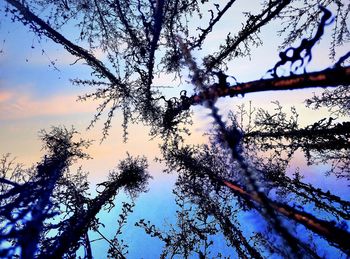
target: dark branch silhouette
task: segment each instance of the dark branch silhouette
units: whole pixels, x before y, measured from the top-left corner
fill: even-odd
[[[99,184],[105,188],[94,200],[84,196],[84,192],[88,186],[83,181],[81,187],[64,176],[67,169],[77,158],[83,158],[88,156],[80,149],[90,144],[86,141],[72,142],[76,131],[54,128],[50,133],[42,132],[42,139],[49,155],[33,169],[28,180],[23,183],[14,185],[11,181],[3,178],[2,185],[10,185],[10,188],[2,188],[0,195],[1,200],[0,217],[3,223],[0,229],[0,243],[4,248],[1,253],[1,257],[9,257],[17,255],[19,249],[21,258],[60,258],[67,254],[74,254],[80,245],[79,241],[84,239],[85,244],[89,246],[88,231],[95,223],[97,214],[104,206],[114,206],[114,199],[118,191],[122,188],[134,198],[141,192],[146,191],[148,180],[150,176],[146,170],[148,164],[144,158],[135,158],[129,157],[121,162],[118,167],[120,172],[115,171],[110,174],[110,181]],[[56,216],[70,216],[56,224],[51,223]],[[58,235],[50,238],[50,231],[57,229]],[[4,170],[10,167],[3,159]],[[83,175],[76,174],[77,179],[84,179]],[[66,206],[66,210],[58,209],[62,206]],[[42,233],[47,233],[48,237],[42,236]],[[20,170],[20,167],[15,167],[13,170]],[[8,247],[9,242],[13,242],[12,246]],[[20,173],[13,171],[12,175]],[[87,251],[92,249],[87,247]],[[56,188],[64,188],[62,190]]]
[[[142,123],[150,127],[150,136],[161,140],[162,158],[156,158],[166,164],[166,172],[176,172],[178,176],[174,189],[177,208],[176,222],[164,230],[143,219],[135,224],[164,243],[161,257],[193,257],[206,258],[231,256],[243,258],[294,257],[320,258],[327,249],[341,256],[349,256],[348,242],[350,235],[346,227],[350,211],[350,203],[343,198],[302,180],[304,172],[295,169],[293,177],[288,172],[290,163],[297,152],[302,152],[308,165],[328,165],[331,169],[323,177],[333,174],[339,180],[346,181],[350,179],[349,138],[349,98],[350,68],[347,64],[349,52],[334,61],[336,45],[347,43],[347,19],[350,6],[344,1],[306,1],[298,3],[288,0],[263,1],[260,9],[244,12],[245,18],[239,31],[230,30],[216,51],[201,58],[202,49],[209,40],[214,31],[235,6],[236,1],[232,0],[222,5],[208,1],[185,0],[131,1],[108,0],[77,1],[6,0],[5,15],[29,27],[40,39],[44,36],[63,47],[78,60],[84,60],[93,71],[91,79],[72,79],[73,84],[93,87],[92,92],[78,97],[82,101],[90,99],[101,101],[89,128],[107,113],[102,132],[103,138],[107,138],[115,113],[121,109],[125,142],[129,123]],[[90,234],[94,232],[109,245],[108,256],[127,259],[129,245],[121,237],[129,215],[137,204],[122,203],[122,211],[117,220],[115,236],[110,239],[104,232],[98,214],[103,209],[111,210],[116,204],[117,193],[123,188],[134,200],[140,192],[146,192],[149,178],[146,159],[128,157],[119,163],[118,168],[110,173],[109,179],[98,185],[98,194],[93,198],[89,197],[87,174],[80,169],[73,173],[69,168],[79,159],[89,157],[81,150],[91,143],[83,140],[73,141],[76,131],[53,127],[52,132],[40,134],[48,154],[40,162],[27,170],[5,156],[0,162],[0,235],[1,257],[46,258],[76,257],[79,250],[84,252],[87,259],[96,256]],[[328,108],[332,116],[301,127],[298,122],[299,115],[294,107],[289,118],[278,102],[274,115],[262,109],[245,109],[240,105],[238,113],[229,112],[228,123],[216,104],[217,98],[242,96],[251,93],[315,88],[333,87],[305,101],[313,109]],[[252,49],[261,45],[260,31],[273,20],[283,23],[281,34],[286,35],[279,61],[268,72],[273,77],[240,83],[229,74],[228,62],[238,57],[250,56]],[[194,105],[202,105],[209,110],[214,125],[207,144],[195,146],[187,144],[185,138],[190,133],[191,113]],[[312,52],[326,29],[333,26],[331,49],[332,64],[322,71],[306,72],[306,67],[313,57]],[[181,78],[188,69],[191,87],[171,95],[154,84],[155,76],[171,73]],[[209,18],[193,33],[190,19],[202,19],[207,9]],[[65,25],[76,27],[77,39],[65,38]],[[278,70],[290,62],[289,76],[279,77]],[[100,48],[106,58],[102,60],[91,53]],[[228,251],[218,252],[216,243],[225,243]],[[332,5],[337,10],[333,17],[329,9]],[[236,80],[235,84],[228,83],[230,76]],[[290,47],[295,40],[301,42],[295,47]],[[248,116],[248,123],[243,123],[243,116]]]
[[[317,30],[313,38],[309,40],[307,39],[303,39],[298,47],[295,48],[291,47],[287,49],[279,54],[281,60],[276,63],[274,67],[268,71],[274,77],[279,77],[277,74],[277,69],[290,61],[290,67],[293,72],[297,71],[298,69],[303,67],[305,62],[308,63],[312,60],[312,49],[315,44],[319,41],[321,37],[324,33],[324,29],[326,25],[330,24],[332,22],[331,17],[331,12],[324,7],[320,6],[320,8],[324,14],[322,17]],[[301,62],[293,69],[292,67],[296,62]]]
[[[217,56],[212,56],[206,57],[205,66],[207,71],[211,71],[221,65],[225,59],[231,56],[236,52],[239,53],[239,51],[237,51],[237,47],[246,40],[251,38],[253,34],[257,32],[261,27],[265,25],[274,18],[286,7],[290,4],[290,0],[285,0],[281,1],[270,1],[266,8],[258,15],[252,15],[245,25],[243,29],[240,31],[236,37],[232,39],[228,38],[226,41],[226,46],[219,52]]]

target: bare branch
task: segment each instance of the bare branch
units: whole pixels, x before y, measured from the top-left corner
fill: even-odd
[[[200,35],[198,39],[192,44],[190,49],[193,49],[197,47],[200,47],[208,34],[211,32],[214,26],[221,18],[225,13],[232,5],[236,0],[230,0],[222,10],[218,12],[217,16],[213,19],[210,20],[209,25],[206,29],[200,29],[202,33]]]
[[[43,33],[55,42],[62,45],[73,55],[83,59],[97,72],[103,77],[106,77],[112,84],[117,85],[121,87],[125,87],[120,80],[116,78],[102,62],[98,60],[90,53],[86,50],[79,46],[74,44],[53,28],[47,23],[34,14],[31,10],[19,1],[15,0],[4,0],[15,8],[23,17],[19,17],[20,20],[28,22],[33,30],[39,33]]]
[[[234,86],[225,88],[220,88],[210,87],[207,91],[203,91],[191,97],[191,105],[195,105],[198,104],[221,97],[243,95],[250,93],[267,91],[290,90],[319,87],[336,87],[340,85],[350,85],[350,66],[346,66],[348,67],[332,68],[321,71],[291,76],[272,79],[264,79],[238,84]]]
[[[304,225],[309,229],[318,234],[324,237],[331,242],[335,244],[346,253],[349,253],[348,240],[350,240],[350,233],[335,226],[335,224],[324,220],[321,220],[308,213],[300,211],[285,204],[280,204],[269,200],[269,205],[277,212]],[[252,201],[262,204],[264,204],[259,195],[249,193],[239,186],[232,182],[227,180],[222,180],[222,183],[232,190],[233,192],[246,199]]]
[[[278,15],[284,7],[285,8],[291,1],[289,0],[284,0],[282,1],[276,1],[272,3],[264,10],[259,15],[253,16],[249,20],[243,29],[238,33],[237,37],[220,52],[216,57],[212,56],[206,65],[206,70],[211,71],[215,67],[222,63],[224,59],[228,57],[241,43],[245,41],[250,37],[262,27]],[[276,10],[271,11],[273,7]]]

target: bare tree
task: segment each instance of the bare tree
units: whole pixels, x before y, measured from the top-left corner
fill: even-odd
[[[83,238],[86,246],[88,229],[98,225],[97,214],[105,206],[110,206],[114,204],[114,199],[119,190],[123,188],[134,198],[139,193],[146,190],[147,182],[150,177],[146,169],[148,164],[144,158],[135,158],[129,157],[120,163],[118,167],[119,171],[111,171],[109,181],[99,184],[105,188],[98,196],[92,199],[85,196],[88,185],[83,174],[79,172],[73,176],[63,176],[68,168],[78,158],[84,158],[88,156],[81,149],[88,146],[89,142],[82,140],[76,142],[72,141],[76,131],[57,128],[53,128],[49,133],[43,131],[41,137],[44,143],[44,147],[48,150],[48,155],[36,166],[26,171],[19,166],[12,167],[13,162],[4,157],[2,161],[2,170],[1,184],[2,188],[0,214],[2,221],[0,232],[0,240],[2,248],[2,257],[9,257],[18,255],[22,258],[42,258],[53,257],[60,258],[66,255],[73,255],[80,246],[79,241]],[[58,231],[58,235],[52,237],[53,231]],[[19,182],[18,177],[25,178]]]
[[[216,105],[217,98],[248,94],[254,92],[300,89],[314,87],[339,87],[332,91],[326,90],[322,96],[307,100],[308,105],[318,109],[323,104],[337,115],[348,115],[348,88],[350,81],[349,52],[335,60],[337,46],[347,43],[350,37],[347,25],[350,4],[345,1],[302,1],[280,0],[262,1],[260,8],[246,12],[240,29],[228,33],[216,52],[202,56],[200,62],[191,55],[202,50],[213,31],[236,4],[233,0],[222,5],[205,1],[136,0],[132,1],[104,0],[98,1],[74,0],[5,0],[4,13],[15,21],[19,21],[40,37],[45,37],[62,46],[79,61],[84,60],[92,70],[93,79],[72,79],[73,84],[93,86],[95,90],[78,98],[100,100],[95,117],[91,120],[90,128],[107,112],[107,119],[104,124],[103,137],[107,137],[116,109],[123,111],[124,138],[127,138],[127,127],[130,122],[141,122],[151,126],[151,137],[159,136],[163,141],[161,148],[168,172],[176,171],[179,175],[175,190],[179,207],[178,222],[167,233],[142,220],[137,224],[165,243],[162,256],[190,256],[195,254],[202,258],[211,255],[212,243],[208,242],[208,237],[218,235],[220,229],[229,246],[242,258],[262,258],[271,254],[286,257],[322,257],[315,245],[318,241],[335,248],[339,254],[349,255],[348,241],[350,236],[341,220],[349,220],[349,203],[339,197],[302,182],[298,171],[294,180],[285,173],[290,158],[297,149],[304,151],[310,163],[320,159],[339,161],[335,167],[346,169],[348,164],[349,138],[348,122],[336,122],[330,117],[302,128],[298,126],[296,110],[289,120],[279,104],[275,115],[260,109],[253,123],[250,111],[248,130],[237,119],[238,114],[233,114],[229,125],[225,122]],[[19,165],[9,179],[6,173],[11,170],[3,158],[1,217],[5,220],[1,230],[1,240],[5,246],[4,255],[16,254],[19,247],[22,258],[73,256],[82,242],[88,258],[93,257],[88,234],[89,228],[98,232],[97,213],[106,205],[113,206],[114,197],[120,188],[124,188],[133,195],[145,190],[148,177],[146,161],[142,158],[133,159],[129,157],[120,163],[118,171],[111,174],[109,181],[101,184],[105,189],[94,199],[86,197],[86,186],[77,184],[79,180],[62,177],[76,157],[82,158],[86,155],[79,149],[88,142],[72,142],[73,132],[54,129],[51,134],[43,133],[43,139],[49,150],[48,156],[31,171],[24,171]],[[233,84],[227,82],[230,61],[238,57],[251,56],[251,49],[262,45],[260,34],[263,27],[274,20],[284,23],[280,34],[286,37],[281,47],[280,60],[267,73],[265,78],[253,81]],[[191,108],[195,105],[202,105],[209,109],[215,124],[210,145],[192,146],[185,144],[182,133],[189,133],[185,123],[191,122]],[[307,72],[307,65],[311,61],[313,48],[321,39],[326,29],[334,23],[330,53],[333,63],[321,71]],[[154,84],[154,76],[170,72],[180,77],[184,71],[189,73],[192,89],[182,91],[170,98]],[[239,214],[248,211],[264,223],[263,229],[250,234],[239,223]],[[124,258],[122,247],[117,238],[110,240],[99,233],[110,245],[110,255]],[[208,9],[207,25],[192,31],[188,21],[193,17],[201,19],[206,15]],[[55,226],[46,222],[64,210],[70,216]],[[68,39],[65,35],[66,24],[76,25],[76,38]],[[311,236],[309,244],[298,235],[298,228],[302,228]],[[98,48],[102,50],[107,61],[100,60],[92,53]],[[317,214],[303,210],[310,203],[322,212]],[[259,156],[258,150],[272,150],[272,157]],[[58,229],[58,236],[43,238],[43,233],[47,234],[53,229]],[[335,217],[339,224],[330,221],[322,213]],[[300,203],[290,204],[287,196],[295,198]],[[68,192],[68,199],[63,199],[60,188]],[[287,76],[280,75],[280,68],[287,68]],[[282,153],[286,155],[286,160],[279,159]],[[33,237],[28,241],[29,228]],[[122,215],[130,211],[127,205]],[[273,191],[277,191],[280,195],[272,196]],[[11,241],[15,243],[14,247],[8,246]],[[85,178],[80,172],[76,177]],[[337,10],[333,15],[330,8]]]

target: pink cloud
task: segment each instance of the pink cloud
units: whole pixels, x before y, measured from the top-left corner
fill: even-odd
[[[7,91],[0,91],[0,105],[5,102],[11,98],[12,98],[12,93]]]
[[[87,102],[81,103],[76,101],[77,95],[58,95],[44,99],[35,99],[32,95],[25,93],[6,91],[0,91],[0,120],[12,120],[30,118],[41,116],[54,116],[74,114],[90,112],[93,113],[96,107],[96,103],[91,102]]]

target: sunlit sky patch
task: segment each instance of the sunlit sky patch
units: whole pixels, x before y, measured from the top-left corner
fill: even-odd
[[[21,24],[8,22],[10,21],[1,16],[0,39],[0,117],[0,154],[10,153],[28,166],[40,160],[42,155],[41,146],[37,134],[40,129],[59,125],[74,126],[82,133],[82,137],[96,140],[88,152],[94,159],[83,162],[83,169],[89,172],[93,187],[96,183],[106,180],[109,171],[117,165],[118,161],[126,156],[126,151],[133,155],[147,155],[150,163],[150,170],[154,178],[151,182],[149,194],[142,194],[135,210],[147,210],[146,216],[156,224],[163,224],[163,219],[171,216],[174,211],[173,196],[171,188],[175,178],[161,173],[162,165],[156,164],[152,159],[160,155],[157,138],[151,141],[148,133],[149,129],[142,125],[130,125],[128,142],[123,144],[120,113],[113,121],[113,126],[108,138],[100,145],[102,122],[90,131],[85,130],[93,117],[97,104],[93,102],[76,102],[77,96],[93,90],[88,88],[73,86],[69,80],[76,78],[89,79],[91,71],[82,61],[74,65],[75,59],[61,47],[49,41],[43,40],[39,43],[37,38]],[[252,50],[251,57],[241,58],[229,62],[227,74],[235,77],[238,82],[257,80],[265,76],[266,72],[278,61],[278,47],[282,40],[275,33],[279,26],[275,21],[263,28],[262,34],[263,46]],[[225,114],[239,104],[251,101],[253,106],[273,109],[272,101],[278,100],[287,108],[294,105],[300,114],[301,125],[323,118],[325,113],[313,111],[305,107],[303,101],[315,92],[320,92],[320,89],[309,89],[284,92],[269,92],[250,94],[243,97],[225,98],[218,101],[221,113]],[[240,27],[242,17],[239,10],[235,10],[223,20],[201,52],[194,53],[194,56],[202,56],[215,50],[227,30],[234,26]],[[192,134],[187,141],[194,143],[203,143],[207,139],[201,135],[211,126],[212,119],[208,115],[210,111],[203,107],[195,107]],[[307,67],[308,71],[320,70],[330,66],[334,62],[327,58],[331,31],[326,27],[326,32],[320,43],[315,47],[311,64]],[[178,80],[173,81],[173,75],[155,76],[155,85],[176,87],[180,84]],[[141,238],[147,238],[144,235],[133,240],[142,249],[147,249],[148,241],[140,243]],[[345,53],[349,46],[340,47],[337,57]],[[248,10],[254,5],[246,2],[241,8]],[[190,89],[184,74],[182,87]],[[167,90],[173,96],[179,92],[178,88]],[[314,167],[309,173],[311,177],[320,167]],[[197,27],[202,21],[194,21],[192,26]],[[98,49],[95,54],[100,57],[104,56]],[[300,160],[298,166],[305,166],[305,161]],[[113,230],[106,230],[107,235],[112,235]],[[108,216],[103,214],[103,218],[110,220]],[[330,186],[336,183],[329,181]],[[161,211],[163,217],[158,217]],[[106,243],[102,246],[106,249]]]
[[[101,138],[101,123],[88,133],[85,130],[93,116],[96,104],[92,102],[76,103],[77,95],[92,91],[92,89],[73,86],[69,80],[76,78],[90,78],[91,70],[81,62],[71,66],[75,59],[60,46],[45,39],[39,42],[37,37],[21,24],[17,23],[11,23],[7,18],[1,17],[1,39],[6,41],[1,44],[0,65],[0,142],[4,144],[0,145],[0,154],[10,152],[29,165],[38,160],[40,152],[40,144],[37,137],[37,132],[43,128],[47,128],[51,125],[74,125],[79,130],[96,140]],[[267,70],[271,68],[278,59],[278,46],[282,40],[274,34],[280,25],[273,21],[263,29],[262,35],[263,45],[256,49],[252,49],[251,57],[235,59],[228,64],[229,69],[227,74],[233,76],[240,82],[255,80],[265,76]],[[140,125],[130,125],[129,143],[125,144],[121,141],[120,120],[117,115],[113,122],[112,134],[101,146],[98,140],[91,149],[94,157],[94,165],[90,175],[95,178],[94,173],[97,168],[106,164],[104,158],[109,151],[108,159],[115,157],[115,161],[120,158],[124,150],[131,150],[136,153],[156,154],[157,144],[148,141],[147,128],[140,135]],[[226,98],[219,101],[219,105],[223,114],[244,102],[252,101],[252,105],[258,107],[272,107],[271,101],[278,100],[287,107],[294,105],[301,114],[300,119],[302,124],[322,117],[322,113],[305,108],[303,101],[315,92],[320,92],[320,88],[285,92],[269,92],[250,94],[244,97]],[[219,25],[209,42],[197,56],[202,56],[216,49],[219,41],[227,30],[238,24],[239,29],[242,17],[241,10],[232,7],[233,13],[227,16]],[[313,50],[314,58],[307,69],[311,71],[323,69],[330,66],[334,62],[328,59],[328,50],[331,31],[326,28],[326,32],[322,40]],[[204,108],[196,108],[192,139],[201,139],[202,131],[210,126],[211,118],[206,118],[209,112]],[[172,81],[173,75],[155,76],[155,85],[178,86],[179,80]],[[255,4],[248,3],[239,5],[244,10],[249,10]],[[339,57],[347,50],[345,45],[337,51]],[[186,81],[186,73],[182,81],[186,87],[191,88]],[[202,21],[194,21],[192,26],[197,27]],[[98,49],[96,53],[98,57],[104,57]],[[180,91],[176,89],[167,91],[172,93]]]
[[[28,165],[38,160],[40,156],[40,145],[36,132],[43,128],[47,128],[51,125],[73,125],[86,136],[97,140],[89,152],[94,156],[93,162],[87,161],[87,170],[91,172],[91,177],[98,181],[101,175],[107,175],[108,168],[104,165],[111,166],[124,155],[126,150],[134,154],[147,154],[153,157],[158,153],[157,140],[149,141],[147,127],[140,131],[141,125],[130,125],[129,143],[123,143],[121,137],[120,116],[116,116],[113,122],[113,126],[110,137],[100,145],[102,123],[98,124],[94,129],[87,132],[85,130],[93,116],[97,104],[92,102],[76,102],[77,96],[91,91],[94,89],[73,86],[69,80],[76,78],[90,78],[91,70],[81,62],[71,65],[76,60],[60,46],[48,40],[44,39],[39,42],[37,37],[21,24],[17,23],[11,23],[8,19],[1,17],[1,39],[6,41],[1,45],[0,64],[0,132],[0,154],[10,152]],[[263,45],[256,49],[252,49],[251,57],[239,58],[229,62],[227,74],[235,77],[240,82],[260,79],[278,60],[278,46],[282,40],[274,34],[280,25],[273,21],[263,29],[262,35]],[[244,97],[226,98],[219,100],[218,104],[223,115],[240,104],[251,101],[253,106],[273,109],[272,101],[278,100],[287,108],[294,105],[301,114],[300,119],[302,124],[322,118],[323,114],[306,108],[303,102],[306,97],[312,96],[314,92],[320,92],[320,88],[282,92],[268,92],[249,94]],[[228,15],[218,26],[215,32],[210,37],[208,45],[195,55],[202,56],[213,51],[218,47],[218,43],[229,29],[238,24],[239,29],[242,17],[241,10],[248,10],[257,5],[250,3],[239,5],[242,9],[231,8],[233,13]],[[314,58],[307,69],[311,71],[323,69],[330,66],[332,62],[328,57],[328,52],[331,30],[326,28],[326,32],[322,40],[313,50]],[[207,128],[211,127],[211,119],[208,115],[209,111],[202,107],[195,107],[193,135],[189,138],[196,142],[206,139],[201,136]],[[174,75],[155,76],[155,85],[176,87],[165,91],[175,95],[180,91],[176,88],[180,83],[178,79],[173,81]],[[182,88],[191,89],[186,81],[186,72],[182,81]],[[347,50],[345,46],[338,51],[339,57]],[[197,27],[202,21],[193,21],[193,28]],[[103,58],[103,54],[97,49],[96,55]]]

